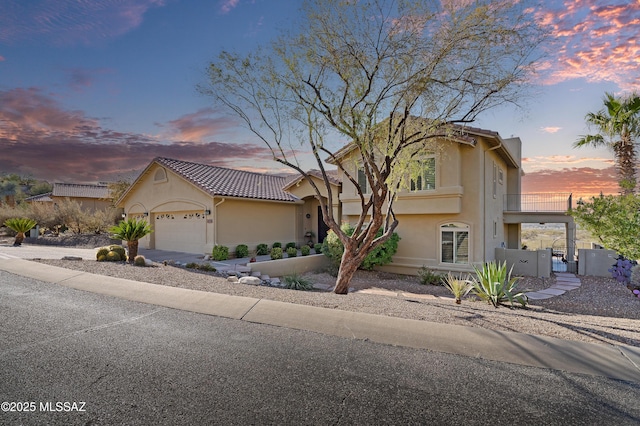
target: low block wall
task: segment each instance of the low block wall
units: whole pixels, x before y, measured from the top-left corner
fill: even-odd
[[[578,249],[578,274],[605,277],[611,277],[611,273],[607,271],[616,261],[617,254],[614,250],[594,249]]]
[[[271,277],[280,277],[284,275],[288,275],[294,273],[299,273],[299,274],[311,271],[321,270],[329,266],[329,260],[325,255],[317,254],[318,255],[301,256],[293,258],[287,258],[276,260],[252,263],[246,265],[251,268],[252,271],[258,271],[264,275],[268,275]]]
[[[501,263],[506,261],[508,270],[513,267],[512,274],[515,275],[539,277],[550,277],[552,268],[552,254],[550,249],[539,250],[535,251],[512,249],[496,248],[495,253],[496,261]]]

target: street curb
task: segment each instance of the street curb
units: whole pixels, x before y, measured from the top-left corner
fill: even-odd
[[[245,321],[380,343],[428,350],[535,367],[599,376],[640,383],[640,348],[624,345],[601,345],[512,332],[502,332],[478,328],[444,324],[294,304],[290,303],[192,290],[116,278],[70,270],[20,259],[0,259],[0,270],[46,282],[54,283],[76,289],[122,298],[128,300]]]

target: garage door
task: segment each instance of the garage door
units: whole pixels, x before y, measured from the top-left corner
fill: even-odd
[[[159,250],[163,250],[202,254],[206,241],[206,219],[202,212],[172,212],[168,213],[154,213],[154,226],[155,248]]]

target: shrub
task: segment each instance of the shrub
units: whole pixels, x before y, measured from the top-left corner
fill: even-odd
[[[110,252],[109,248],[105,247],[100,247],[96,253],[96,258],[98,261],[106,259],[106,255]]]
[[[473,287],[473,285],[469,279],[463,279],[456,277],[450,273],[446,276],[442,280],[443,285],[452,293],[455,298],[456,304],[461,304],[461,299],[468,294]]]
[[[313,283],[296,273],[291,274],[283,276],[284,287],[288,289],[308,291],[313,289]]]
[[[212,256],[214,260],[218,261],[227,260],[229,256],[229,250],[227,246],[219,245],[215,245],[212,250]]]
[[[266,255],[269,253],[267,244],[258,244],[256,250],[256,255]]]
[[[400,238],[395,231],[386,242],[379,246],[369,253],[360,266],[361,269],[370,270],[374,267],[384,265],[392,262],[392,257],[396,252]],[[344,248],[338,237],[334,232],[330,230],[322,245],[322,252],[330,259],[334,269],[339,268]],[[350,236],[354,233],[354,229],[349,223],[345,223],[341,226],[341,230]],[[377,238],[383,234],[383,229],[377,231]]]
[[[612,278],[616,279],[619,283],[627,284],[631,282],[632,268],[638,263],[627,259],[622,256],[618,256],[615,264],[607,271],[612,274]]]
[[[118,252],[114,251],[109,251],[107,255],[106,256],[106,260],[109,261],[121,261],[122,259]]]
[[[244,244],[241,244],[237,246],[235,250],[235,254],[236,258],[241,258],[248,257],[249,253],[248,246]]]
[[[194,262],[190,262],[185,265],[185,267],[189,269],[193,269],[210,272],[216,272],[217,270],[216,268],[209,264],[208,263],[200,264]]]
[[[288,247],[286,250],[287,255],[291,258],[292,257],[296,257],[297,255],[297,249],[294,247]]]
[[[301,255],[304,256],[308,256],[310,253],[310,247],[307,245],[302,245],[300,251],[301,249]]]
[[[288,242],[285,247],[285,250],[294,247],[292,248],[296,248],[297,244],[294,242]]]
[[[134,264],[135,266],[139,266],[143,267],[146,266],[146,261],[145,257],[141,255],[137,255],[134,259],[133,265]]]
[[[153,232],[150,224],[143,219],[127,218],[126,220],[120,221],[118,225],[112,227],[109,231],[113,234],[113,238],[126,241],[128,249],[129,262],[133,262],[138,253],[139,239],[143,238],[147,235]],[[126,260],[125,256],[122,260]]]
[[[424,285],[442,285],[443,281],[444,275],[437,273],[423,265],[418,271],[418,275],[420,280],[420,283]]]
[[[14,246],[19,246],[24,241],[25,233],[35,227],[37,222],[29,218],[21,217],[16,217],[14,218],[9,218],[4,222],[4,226],[9,228],[16,232],[16,238],[15,236]]]
[[[274,242],[272,246],[272,248],[280,248],[282,247],[282,243],[280,242]]]
[[[318,254],[322,253],[322,243],[317,243],[315,244],[314,245],[314,249],[316,254]]]
[[[508,301],[512,307],[515,300],[524,307],[528,302],[527,296],[521,292],[516,292],[517,283],[518,277],[511,277],[512,267],[507,274],[507,270],[506,261],[499,265],[494,261],[484,264],[482,269],[474,268],[476,275],[472,280],[473,287],[472,291],[480,298],[489,302],[495,307]]]
[[[273,247],[271,251],[271,259],[273,260],[282,259],[283,257],[283,252],[281,247]]]

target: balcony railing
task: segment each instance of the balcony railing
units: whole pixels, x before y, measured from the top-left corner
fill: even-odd
[[[572,210],[572,193],[530,193],[528,194],[504,194],[504,212],[564,212]]]

